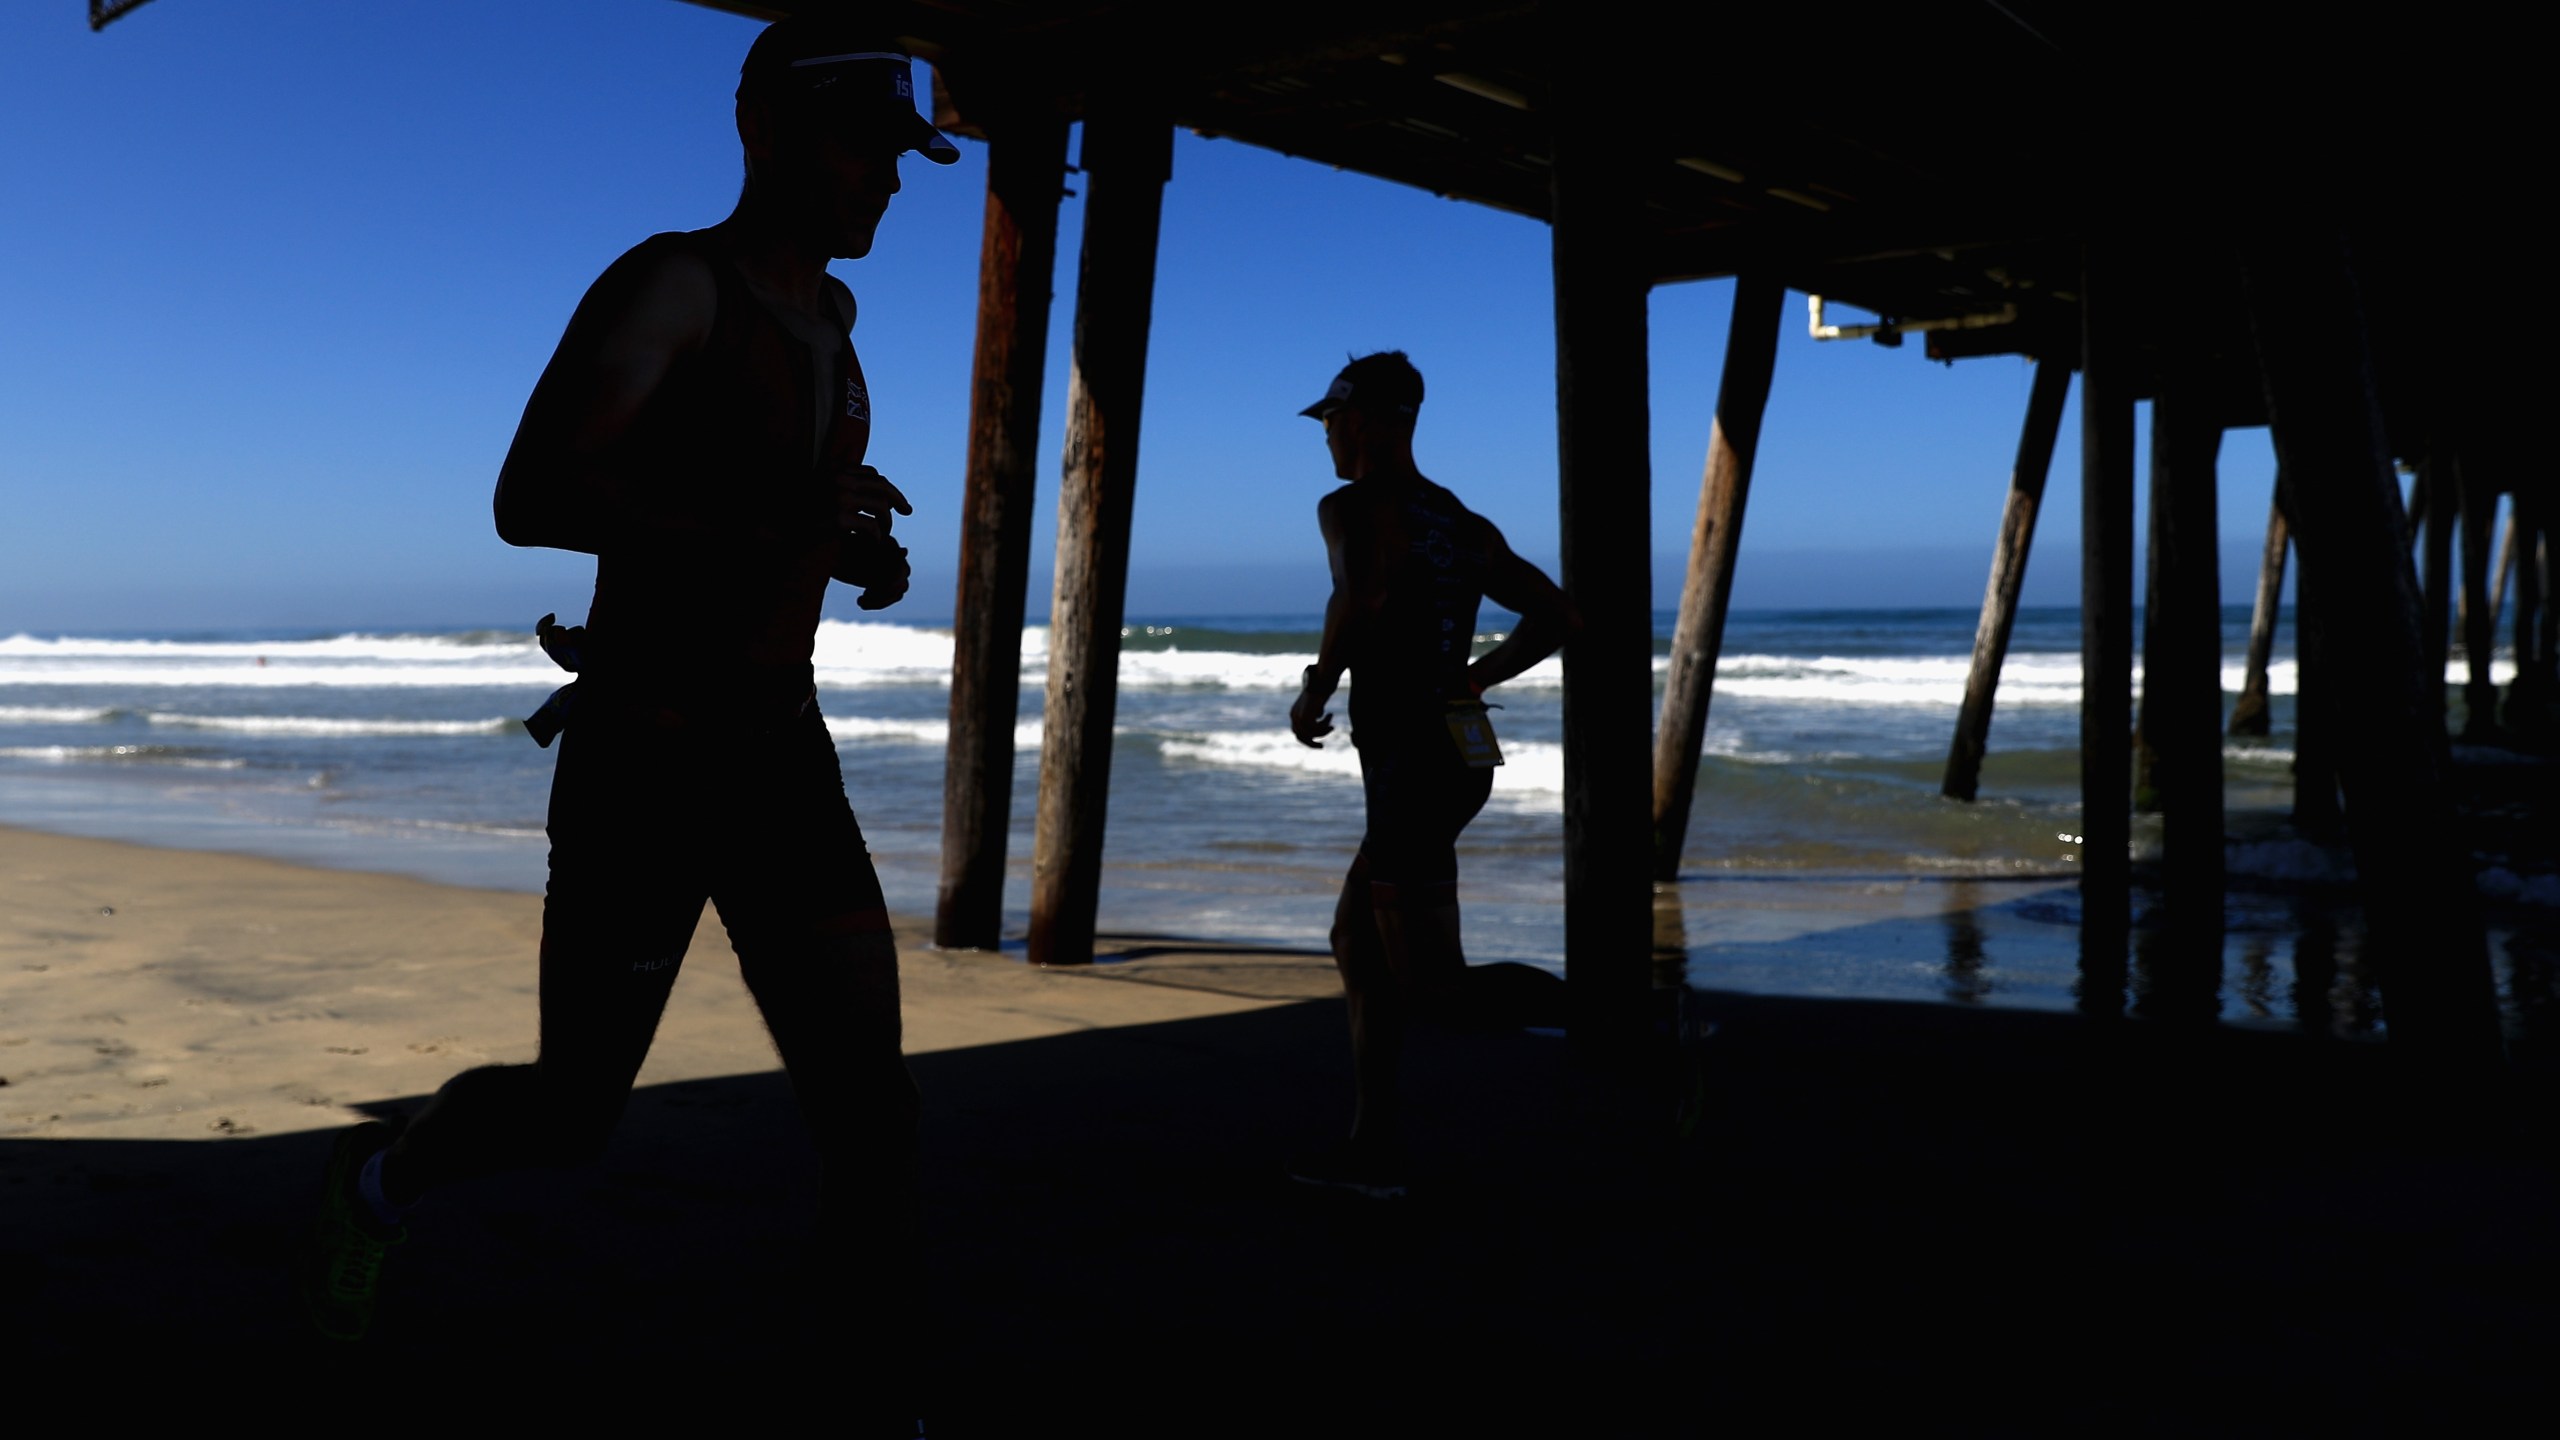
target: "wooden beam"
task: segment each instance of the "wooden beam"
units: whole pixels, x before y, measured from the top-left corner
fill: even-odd
[[[954,657],[945,781],[942,863],[934,942],[943,948],[994,948],[1000,941],[1035,479],[1037,445],[1068,126],[1054,116],[1033,114],[990,130],[969,442],[954,615]]]
[[[1555,96],[1551,215],[1556,336],[1562,584],[1581,615],[1582,629],[1563,652],[1566,956],[1578,1044],[1609,1050],[1639,1022],[1650,975],[1652,911],[1648,845],[1652,635],[1650,586],[1647,286],[1625,136],[1613,125],[1606,82],[1588,65],[1560,66]]]
[[[2393,1044],[2425,1057],[2440,1074],[2493,1066],[2501,1043],[2478,901],[2446,783],[2448,753],[2441,708],[2441,675],[2425,675],[2416,578],[2378,405],[2356,274],[2343,232],[2289,216],[2266,220],[2244,242],[2242,271],[2279,462],[2288,483],[2302,574],[2322,612],[2321,627],[2340,642],[2324,647],[2347,822]]]
[[[2082,815],[2082,880],[2084,924],[2120,937],[2130,920],[2129,808],[2132,636],[2134,410],[2136,386],[2128,333],[2138,317],[2122,293],[2123,261],[2093,243],[2083,279],[2082,502],[2082,698],[2080,724]]]
[[[2279,622],[2289,540],[2282,503],[2271,498],[2261,566],[2259,572],[2245,670],[2244,687],[2233,708],[2227,732],[2233,736],[2264,737],[2270,733],[2271,721],[2268,674],[2276,628]]]
[[[1091,960],[1102,861],[1143,386],[1164,187],[1171,173],[1171,125],[1157,116],[1124,112],[1088,118],[1082,152],[1087,192],[1073,337],[1035,844],[1029,958],[1036,964],[1079,964]]]
[[[1665,882],[1676,879],[1688,824],[1759,433],[1772,378],[1785,289],[1774,278],[1755,274],[1736,281],[1720,384],[1680,606],[1674,632],[1652,768],[1652,877]]]
[[[2153,780],[2163,818],[2164,878],[2171,909],[2219,933],[2224,875],[2224,811],[2221,694],[2221,643],[2216,468],[2223,430],[2210,378],[2181,364],[2165,377],[2153,406],[2151,497],[2155,608],[2146,616],[2145,733],[2154,758]],[[2163,965],[2185,963],[2177,956],[2162,956]]]
[[[1998,681],[2011,638],[2041,502],[2070,380],[2068,363],[2046,358],[2037,364],[1979,620],[1966,689],[1942,784],[1942,795],[1969,803],[1976,798]]]

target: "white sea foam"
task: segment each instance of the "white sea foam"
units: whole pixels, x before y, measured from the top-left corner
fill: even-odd
[[[257,735],[319,737],[459,736],[502,734],[515,730],[517,722],[507,716],[472,720],[455,720],[271,716],[203,715],[150,711],[145,718],[154,726],[171,727]]]
[[[0,706],[0,724],[70,724],[103,722],[113,717],[118,712],[107,707],[47,706]]]
[[[2290,767],[2297,757],[2293,748],[2261,744],[2246,745],[2225,743],[2221,751],[2226,762],[2269,768]]]
[[[1256,730],[1167,737],[1160,742],[1161,752],[1170,759],[1229,768],[1282,771],[1357,780],[1360,772],[1357,754],[1345,736],[1335,734],[1319,749],[1304,746],[1285,730]]]
[[[116,745],[82,746],[47,745],[38,746],[0,747],[0,757],[62,764],[85,763],[122,763],[167,765],[181,768],[218,769],[226,770],[244,768],[247,762],[241,758],[200,756],[178,752],[169,747],[145,745]]]
[[[0,638],[0,690],[16,686],[189,686],[385,688],[464,687],[551,688],[565,678],[528,637],[485,632],[473,635],[351,634],[304,640],[261,641],[44,638],[23,634]],[[1951,709],[1960,704],[1971,658],[1961,653],[1894,657],[1746,654],[1722,656],[1715,688],[1723,695],[1836,706],[1897,706]],[[813,656],[818,682],[831,690],[884,685],[948,685],[954,642],[949,629],[864,620],[827,620],[817,628]],[[1126,649],[1119,678],[1125,688],[1287,693],[1311,655],[1203,649]],[[2079,656],[2070,653],[2024,652],[2006,657],[1998,694],[2002,707],[2068,707],[2079,703]],[[1049,627],[1031,624],[1022,631],[1022,676],[1026,684],[1041,684],[1048,664]],[[1517,691],[1550,691],[1562,686],[1562,664],[1552,657],[1509,683]],[[0,723],[72,722],[67,707],[0,707]],[[2297,692],[2297,666],[2283,659],[2270,666],[2269,691],[2278,696]],[[2223,689],[2236,694],[2246,677],[2236,655],[2221,668]],[[2501,655],[2491,669],[2500,684],[2513,679],[2513,659]],[[2454,684],[2466,677],[2459,658],[2446,672]],[[1669,661],[1657,656],[1652,669],[1662,675]],[[103,712],[83,709],[79,719],[102,718]]]
[[[34,685],[161,687],[214,685],[265,688],[320,686],[357,688],[557,685],[561,673],[529,639],[477,636],[351,634],[312,640],[252,641],[103,640],[74,637],[43,639],[21,634],[0,640],[0,687]]]
[[[1307,748],[1285,731],[1271,730],[1172,736],[1161,741],[1162,752],[1170,759],[1221,767],[1285,772],[1358,782],[1360,771],[1357,752],[1342,735],[1333,736],[1321,749]],[[1494,772],[1494,801],[1515,808],[1546,812],[1559,808],[1564,787],[1562,746],[1551,742],[1503,741],[1505,764]]]
[[[866,742],[910,744],[937,747],[947,744],[949,736],[948,721],[925,719],[885,719],[856,716],[827,716],[830,735],[838,745]],[[1042,725],[1037,719],[1018,723],[1013,733],[1017,752],[1039,746],[1042,736]]]

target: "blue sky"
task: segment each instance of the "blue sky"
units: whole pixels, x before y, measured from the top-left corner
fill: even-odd
[[[525,623],[543,609],[582,610],[591,561],[502,546],[488,525],[488,492],[525,396],[583,287],[620,251],[650,233],[716,222],[734,201],[740,173],[729,98],[754,22],[669,0],[329,4],[319,0],[167,0],[92,35],[75,0],[19,0],[0,24],[0,633],[195,627]],[[1541,224],[1243,146],[1182,135],[1166,203],[1133,549],[1132,613],[1305,611],[1322,602],[1312,505],[1330,481],[1317,427],[1295,415],[1351,350],[1402,347],[1432,387],[1417,448],[1425,469],[1500,522],[1523,553],[1551,556],[1556,538],[1553,364],[1547,234]],[[1919,349],[1811,341],[1791,295],[1736,585],[1739,605],[1977,603],[2030,375],[2014,358],[1930,365]],[[858,333],[879,419],[872,459],[915,498],[916,619],[947,615],[965,434],[984,151],[969,142],[947,170],[912,160],[873,257],[837,266],[863,304]],[[1715,393],[1730,286],[1712,282],[1659,289],[1652,300],[1653,532],[1658,594],[1676,590]],[[2229,436],[2222,477],[2227,600],[2244,601],[2274,466],[2263,430]],[[1080,205],[1064,208],[1035,553],[1050,547]],[[2029,600],[2076,599],[2076,409],[2051,481]]]

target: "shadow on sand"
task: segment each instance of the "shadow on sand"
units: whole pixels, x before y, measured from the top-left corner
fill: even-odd
[[[1303,1411],[1327,1434],[1406,1426],[1496,1433],[1556,1406],[1575,1435],[1704,1433],[1749,1416],[1814,1426],[1859,1411],[1991,1431],[2155,1422],[2187,1430],[2331,1412],[2371,1420],[2378,1385],[2430,1395],[2435,1416],[2536,1384],[2554,1341],[2560,1195],[2547,1138],[2410,1105],[2385,1047],[2222,1029],[1925,1005],[1705,995],[1718,1033],[1675,1063],[1597,1068],[1537,1035],[1426,1036],[1413,1058],[1418,1194],[1401,1206],[1332,1199],[1286,1182],[1283,1157],[1333,1134],[1350,1093],[1339,1003],[1324,1002],[921,1055],[933,1299],[811,1292],[816,1247],[859,1250],[861,1237],[813,1234],[814,1170],[779,1073],[690,1082],[639,1091],[603,1165],[461,1186],[421,1207],[371,1344],[329,1348],[303,1334],[284,1268],[330,1138],[325,1131],[201,1142],[0,1141],[0,1321],[17,1374],[214,1372],[245,1386],[288,1375],[449,1376],[539,1370],[589,1413],[784,1387],[782,1354],[825,1309],[933,1330],[954,1434],[1023,1434],[1098,1419],[1129,1433],[1249,1433]],[[836,1348],[810,1375],[820,1395],[863,1385],[863,1355]]]

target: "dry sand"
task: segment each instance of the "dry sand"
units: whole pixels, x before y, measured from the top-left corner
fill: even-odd
[[[717,929],[700,936],[630,1110],[601,1164],[464,1183],[421,1204],[366,1345],[330,1347],[309,1334],[287,1280],[329,1138],[356,1110],[409,1112],[461,1065],[531,1057],[536,899],[0,829],[0,1361],[101,1418],[181,1400],[255,1418],[324,1412],[323,1378],[343,1379],[362,1410],[451,1404],[479,1423],[547,1396],[591,1423],[669,1424],[676,1402],[837,1407],[879,1389],[858,1348],[791,1369],[791,1347],[873,1323],[929,1327],[938,1435],[1524,1434],[1637,1436],[1851,1429],[1984,1434],[2370,1432],[2405,1418],[2460,1432],[2541,1400],[2560,1327],[2560,1175],[2547,1086],[2507,1113],[2498,1093],[2416,1089],[2380,1045],[1981,1008],[1709,994],[1718,1036],[1693,1052],[1573,1050],[1539,1037],[1417,1035],[1407,1074],[1416,1130],[1416,1198],[1395,1206],[1337,1202],[1285,1182],[1281,1158],[1338,1130],[1350,1088],[1338,1002],[1322,957],[1124,941],[1121,963],[1068,974],[905,943],[910,1062],[922,1088],[927,1297],[814,1289],[813,1254],[860,1255],[861,1238],[816,1233],[813,1173],[792,1105]],[[1825,933],[1820,942],[1919,955],[1946,945],[1944,919],[1914,912]]]
[[[351,1123],[355,1105],[426,1092],[463,1067],[533,1059],[539,897],[316,869],[248,857],[161,849],[0,828],[0,1138],[183,1139],[282,1133]],[[1192,1019],[1336,993],[1331,962],[1315,955],[1158,947],[1092,972],[1042,971],[995,953],[935,951],[914,923],[900,925],[907,1047],[912,1055],[1090,1029]],[[716,917],[708,909],[639,1082],[642,1087],[772,1070],[776,1062]],[[1118,940],[1106,955],[1141,946]]]

